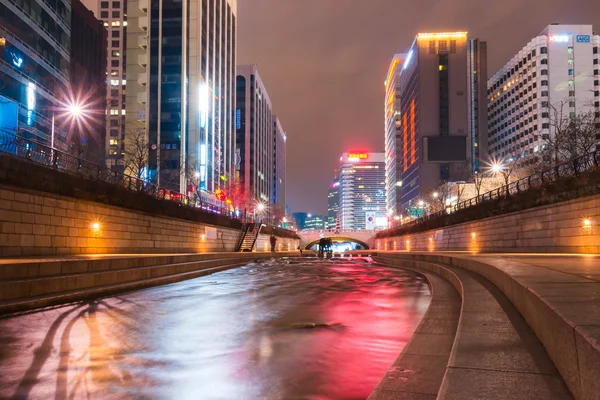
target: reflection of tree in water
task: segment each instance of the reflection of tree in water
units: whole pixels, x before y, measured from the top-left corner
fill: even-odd
[[[15,398],[27,398],[34,387],[40,381],[39,374],[51,358],[54,343],[62,327],[58,348],[58,361],[56,372],[55,399],[96,396],[102,394],[110,393],[118,396],[117,390],[122,392],[121,396],[125,396],[128,389],[133,390],[135,386],[150,384],[150,382],[140,382],[140,378],[131,374],[131,366],[142,364],[143,360],[128,358],[126,363],[129,367],[129,371],[120,366],[125,365],[122,353],[123,348],[134,350],[140,346],[135,339],[135,323],[128,313],[101,300],[80,304],[62,313],[55,319],[39,347],[35,351],[31,364],[23,376],[14,394]],[[110,327],[114,326],[126,331],[128,335],[111,332],[110,337],[119,340],[115,343],[108,343],[100,330],[100,325]],[[99,318],[109,318],[99,324]]]

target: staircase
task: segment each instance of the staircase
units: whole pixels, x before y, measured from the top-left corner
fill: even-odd
[[[259,234],[262,223],[258,222],[259,223],[248,223],[243,225],[241,229],[241,234],[235,249],[236,252],[252,252]]]

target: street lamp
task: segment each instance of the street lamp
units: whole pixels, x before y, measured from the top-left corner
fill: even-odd
[[[438,192],[434,192],[432,196],[437,199],[439,197],[439,193]]]
[[[501,162],[495,161],[491,166],[491,171],[496,174],[497,174],[503,171],[505,167]]]
[[[79,103],[75,102],[73,103],[69,103],[64,107],[56,109],[72,119],[76,119],[77,120],[81,117],[85,117],[87,110]],[[52,111],[51,137],[51,147],[54,151],[55,131],[55,108]]]

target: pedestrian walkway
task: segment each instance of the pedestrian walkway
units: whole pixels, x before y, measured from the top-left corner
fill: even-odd
[[[521,314],[543,345],[576,399],[595,400],[600,392],[600,302],[600,257],[587,255],[543,254],[476,254],[463,252],[419,253],[397,252],[398,256],[413,260],[432,262],[458,267],[477,273],[492,282],[512,303]]]

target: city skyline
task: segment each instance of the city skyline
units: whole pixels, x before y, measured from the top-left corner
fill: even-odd
[[[385,94],[384,79],[394,54],[405,52],[418,32],[433,31],[464,30],[488,43],[488,78],[500,69],[528,41],[551,23],[600,25],[600,4],[587,0],[577,1],[577,8],[556,1],[549,7],[540,8],[535,5],[510,1],[499,4],[481,5],[475,2],[452,2],[442,5],[419,5],[398,7],[393,0],[376,0],[359,6],[345,2],[334,4],[309,0],[301,5],[264,0],[242,1],[238,4],[240,16],[238,55],[239,63],[257,63],[264,80],[269,82],[271,97],[288,131],[290,149],[287,167],[287,203],[293,210],[327,214],[326,193],[333,177],[339,154],[352,149],[360,148],[366,151],[384,151],[384,132],[382,99]],[[312,9],[311,17],[295,18],[304,9]],[[269,35],[269,31],[277,31],[278,35]],[[423,19],[422,12],[427,8],[428,12]]]

